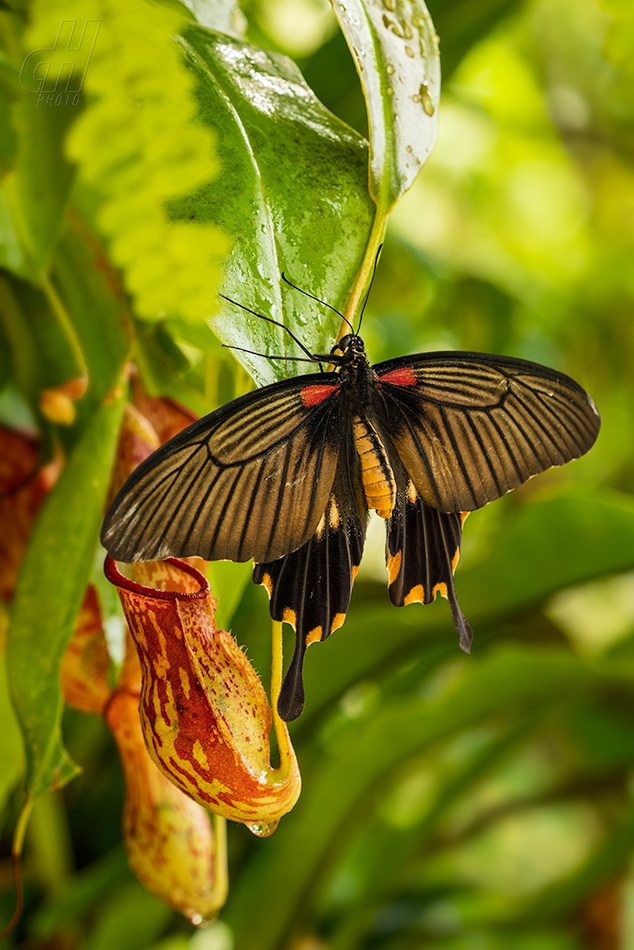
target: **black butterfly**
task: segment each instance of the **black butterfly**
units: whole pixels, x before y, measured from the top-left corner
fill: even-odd
[[[253,580],[268,589],[272,619],[290,623],[296,631],[296,647],[280,693],[278,711],[287,722],[300,716],[304,703],[302,672],[306,646],[327,637],[344,622],[362,553],[369,508],[386,520],[386,554],[390,598],[395,605],[432,602],[438,592],[449,600],[461,648],[469,653],[473,632],[459,609],[453,581],[465,515],[515,488],[534,475],[584,455],[595,442],[601,417],[586,392],[568,376],[526,360],[468,352],[436,352],[403,357],[370,366],[358,332],[343,337],[328,356],[307,354],[311,362],[333,364],[336,370],[291,378],[247,394],[192,424],[156,451],[136,469],[118,493],[104,521],[100,539],[112,557],[125,562],[197,555],[207,560],[255,560]]]

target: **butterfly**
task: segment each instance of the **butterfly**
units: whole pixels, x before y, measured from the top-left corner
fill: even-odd
[[[242,396],[188,426],[141,463],[118,492],[106,516],[100,537],[104,546],[115,560],[130,562],[197,555],[207,560],[255,561],[252,579],[269,593],[271,618],[294,626],[296,645],[278,700],[278,712],[286,722],[298,718],[304,707],[303,666],[306,648],[343,625],[363,550],[370,509],[386,521],[386,560],[389,595],[394,606],[432,602],[438,593],[448,599],[461,648],[469,653],[473,633],[457,602],[453,574],[459,557],[463,522],[468,512],[484,506],[539,473],[584,455],[597,439],[601,419],[590,397],[571,377],[524,359],[470,352],[432,352],[396,358],[371,366],[361,336],[351,328],[327,356],[312,354],[297,340],[311,363],[329,363],[334,369],[288,378]]]

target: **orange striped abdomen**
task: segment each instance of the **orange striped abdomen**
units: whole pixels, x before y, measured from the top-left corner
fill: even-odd
[[[355,445],[361,461],[363,485],[368,507],[376,510],[379,516],[386,519],[390,517],[394,508],[396,497],[396,485],[394,475],[384,446],[377,432],[368,420],[362,419],[357,419],[354,424]]]

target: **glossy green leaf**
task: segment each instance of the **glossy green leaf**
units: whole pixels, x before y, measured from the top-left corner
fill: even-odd
[[[181,44],[197,77],[201,117],[217,134],[218,156],[224,170],[219,179],[190,198],[173,203],[173,213],[179,218],[216,223],[234,240],[233,249],[225,264],[224,292],[242,305],[287,324],[313,352],[330,352],[340,320],[331,311],[281,283],[282,272],[299,287],[333,306],[341,308],[364,254],[373,219],[373,207],[367,192],[367,143],[319,104],[292,62],[287,58],[198,27],[191,27]],[[211,325],[222,342],[268,354],[304,356],[286,333],[224,302],[221,311],[210,319]],[[259,384],[293,375],[293,364],[235,352]]]
[[[62,702],[59,680],[59,668],[64,651],[73,631],[90,573],[106,496],[123,407],[123,398],[111,396],[94,414],[40,513],[23,561],[9,624],[7,658],[12,697],[25,742],[27,791],[34,795],[63,785],[77,774],[77,768],[64,749],[59,730]]]
[[[371,146],[370,169],[370,192],[381,214],[386,215],[411,186],[430,154],[437,137],[440,90],[440,67],[438,40],[424,0],[389,0],[379,3],[374,0],[333,0],[333,7],[352,53],[363,88],[368,112]]]
[[[181,0],[182,4],[197,21],[200,25],[238,38],[242,38],[246,24],[244,16],[241,12],[236,0]]]

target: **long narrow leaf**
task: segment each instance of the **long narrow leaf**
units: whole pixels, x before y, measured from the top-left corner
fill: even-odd
[[[12,698],[25,741],[27,791],[34,795],[66,783],[78,772],[63,746],[59,728],[62,707],[59,668],[65,648],[71,636],[90,573],[110,475],[123,406],[122,396],[113,396],[96,411],[41,512],[23,561],[9,625],[7,659]]]

